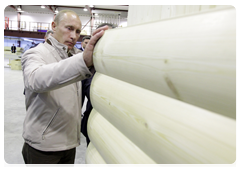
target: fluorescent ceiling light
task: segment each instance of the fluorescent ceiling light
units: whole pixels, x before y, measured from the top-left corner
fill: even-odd
[[[41,5],[41,8],[45,8],[45,6],[43,5]]]
[[[55,14],[57,14],[58,13],[58,9],[56,8],[55,10]]]
[[[88,11],[87,8],[82,9],[85,11]]]

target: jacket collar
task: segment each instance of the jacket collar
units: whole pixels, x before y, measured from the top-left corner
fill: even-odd
[[[58,50],[61,54],[64,53],[66,54],[66,57],[68,57],[68,52],[67,53],[68,49],[68,46],[63,44],[59,42],[53,37],[50,35],[49,36],[48,40],[47,38],[47,43],[51,45],[57,49],[57,52]],[[77,51],[76,47],[74,47],[70,50],[69,51],[71,54],[76,54],[77,52]],[[63,55],[59,55],[63,58],[66,58],[61,56]]]

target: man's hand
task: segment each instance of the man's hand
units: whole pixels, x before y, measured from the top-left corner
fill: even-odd
[[[92,36],[90,40],[86,46],[83,53],[83,58],[87,67],[89,67],[93,65],[93,52],[95,45],[99,39],[103,36],[104,32],[104,31],[108,29],[108,26],[104,26],[104,27],[99,28],[93,32]]]

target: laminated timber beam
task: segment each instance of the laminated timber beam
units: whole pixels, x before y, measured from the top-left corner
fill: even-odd
[[[219,164],[233,163],[236,158],[236,122],[232,119],[186,103],[134,85],[116,79],[97,72],[92,81],[90,96],[94,109],[91,113],[88,123],[88,132],[91,141],[107,163],[130,163],[127,161],[132,161],[132,163],[151,163],[155,162],[161,164]],[[135,151],[134,148],[138,148],[142,151]],[[134,158],[138,158],[134,162]],[[94,111],[95,109],[99,115]],[[142,161],[140,158],[144,158]]]
[[[220,9],[153,22],[122,28],[107,30],[95,46],[93,59],[96,72],[92,81],[90,92],[91,101],[94,108],[90,115],[88,123],[88,131],[92,145],[86,155],[88,162],[101,163],[102,159],[107,163],[148,163],[169,164],[233,164],[236,159],[236,41],[236,10],[232,7]],[[142,35],[147,32],[148,36]]]
[[[104,35],[97,44],[94,51],[94,65],[97,71],[101,73],[121,80],[182,101],[223,115],[235,119],[236,117],[236,22],[235,7],[219,10],[169,19],[117,29],[110,30],[106,31]]]

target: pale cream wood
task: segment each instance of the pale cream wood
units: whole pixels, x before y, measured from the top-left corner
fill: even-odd
[[[153,91],[182,101],[226,116],[232,118],[236,119],[236,17],[235,8],[229,7],[229,8],[182,17],[128,27],[110,30],[106,31],[104,35],[97,44],[94,51],[94,65],[97,71],[104,74]]]
[[[160,15],[161,13],[160,17],[161,15],[161,20],[164,19],[170,18],[171,16],[171,6],[169,5],[164,5],[162,6],[161,7],[161,11]],[[153,10],[151,9],[154,7],[150,8],[152,7],[150,6],[148,11],[150,14],[151,13],[155,12],[154,13],[155,16],[159,16],[156,14],[160,13],[156,10],[155,10],[152,12],[150,12],[149,11]],[[141,23],[143,23],[142,21]]]
[[[123,134],[151,158],[157,163],[166,163],[171,164],[175,163],[224,164],[234,163],[236,156],[236,124],[235,120],[220,115],[180,101],[142,88],[110,77],[97,72],[93,78],[90,91],[91,101],[94,108]],[[100,127],[105,125],[97,121],[91,120],[91,128],[96,132]],[[105,141],[97,140],[96,136],[96,145],[103,147],[112,144],[108,142],[103,145]],[[99,134],[98,137],[106,135],[105,139],[107,140],[107,133],[112,133],[113,128],[109,128],[106,132]],[[122,141],[117,140],[120,145]],[[96,133],[91,137],[95,137]],[[114,146],[112,149],[116,149]]]
[[[224,8],[228,8],[231,6],[225,5],[131,5],[129,6],[128,15],[128,26],[136,25],[150,22],[155,21],[171,18],[187,15],[191,14],[204,12],[207,11],[211,11],[217,9]]]
[[[199,12],[200,10],[200,5],[186,5],[185,12],[185,14],[189,14]]]
[[[85,158],[85,163],[88,164],[106,164],[106,163],[95,147],[92,143],[93,142],[90,142],[87,148]]]
[[[111,164],[151,164],[156,163],[130,140],[117,129],[100,114],[95,110],[93,109],[89,117],[88,124],[88,134],[92,143],[93,143],[97,150],[102,156],[106,163]],[[128,130],[131,131],[131,129]],[[140,133],[142,132],[137,132]]]

